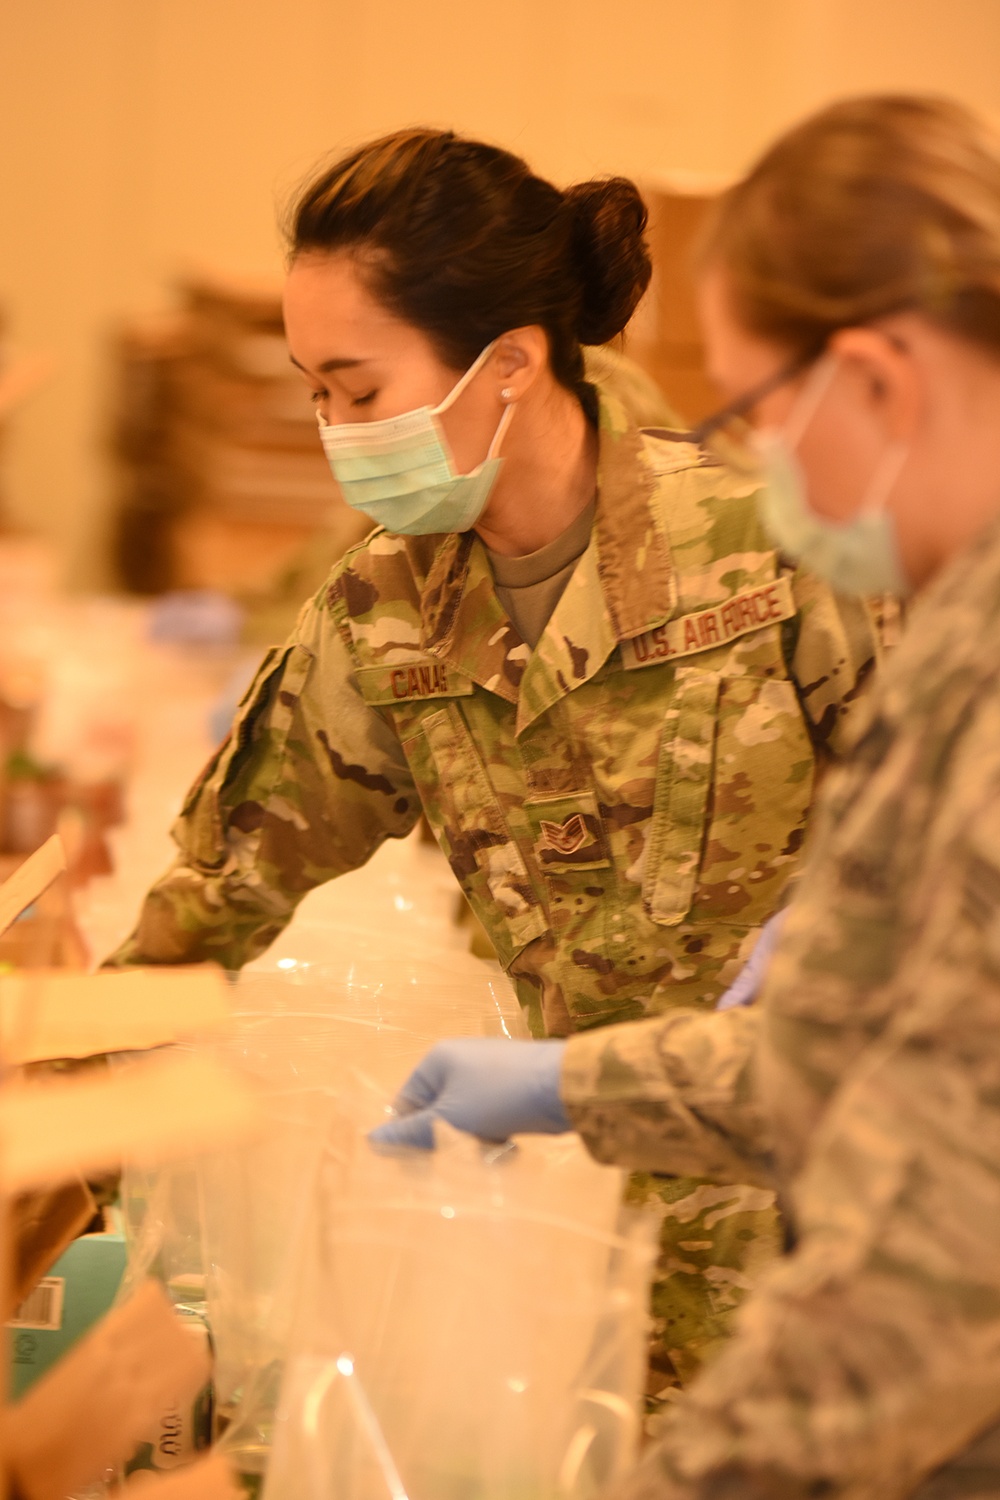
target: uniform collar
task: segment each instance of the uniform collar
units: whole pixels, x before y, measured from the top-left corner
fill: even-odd
[[[670,546],[654,501],[658,479],[648,459],[640,430],[631,422],[623,405],[612,395],[600,391],[600,437],[598,479],[598,507],[595,528],[598,571],[603,595],[617,643],[657,627],[671,617],[677,602],[677,584]]]
[[[599,390],[598,508],[592,537],[534,653],[520,638],[498,601],[485,548],[473,532],[445,537],[436,551],[421,594],[422,647],[484,687],[515,703],[525,694],[518,713],[530,721],[560,697],[593,676],[620,642],[663,624],[677,608],[677,585],[669,544],[654,502],[657,480],[644,451],[642,436],[616,398]]]

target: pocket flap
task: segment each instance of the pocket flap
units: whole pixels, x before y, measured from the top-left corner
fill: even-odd
[[[681,668],[677,673],[675,696],[665,716],[663,736],[657,772],[656,811],[645,862],[644,902],[653,920],[664,925],[678,925],[691,908],[700,865],[713,772],[717,711],[721,679],[717,673]]]
[[[428,817],[454,872],[489,933],[505,968],[525,945],[548,930],[547,920],[515,838],[510,830],[489,775],[458,705],[450,704],[422,716],[420,728],[437,773],[437,796],[424,802]]]

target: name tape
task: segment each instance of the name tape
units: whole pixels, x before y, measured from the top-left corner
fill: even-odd
[[[621,648],[623,666],[629,670],[712,649],[764,627],[793,617],[797,611],[789,578],[783,577],[770,583],[736,594],[722,605],[680,617],[622,643]]]
[[[474,692],[474,685],[468,677],[450,671],[443,663],[436,661],[418,663],[360,668],[356,675],[363,697],[371,704],[384,705],[415,700],[469,696]]]

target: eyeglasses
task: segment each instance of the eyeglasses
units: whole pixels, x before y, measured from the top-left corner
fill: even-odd
[[[752,443],[752,429],[747,417],[762,400],[800,375],[823,354],[823,349],[805,355],[798,355],[771,375],[705,418],[689,430],[653,429],[654,434],[704,447],[721,461],[746,472],[758,468],[757,455]]]
[[[690,431],[691,441],[704,445],[709,438],[725,430],[730,424],[739,423],[745,428],[747,415],[765,398],[804,372],[819,356],[812,354],[806,356],[797,356],[773,374],[707,417]]]

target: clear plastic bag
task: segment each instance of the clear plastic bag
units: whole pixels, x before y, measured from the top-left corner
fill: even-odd
[[[622,1174],[594,1163],[576,1138],[527,1137],[514,1146],[491,1148],[443,1127],[437,1152],[376,1154],[346,1122],[324,1148],[299,1276],[299,1298],[265,1494],[271,1500],[327,1500],[558,1500],[587,1500],[626,1472],[637,1443],[654,1230],[648,1220],[620,1210]]]
[[[204,1157],[198,1165],[205,1300],[216,1353],[216,1407],[220,1429],[235,1423],[248,1446],[266,1451],[287,1340],[305,1218],[310,1209],[321,1147],[330,1135],[333,1120],[350,1113],[349,1099],[379,1100],[382,1110],[433,1041],[445,1036],[524,1034],[517,1003],[506,981],[487,974],[475,983],[448,981],[448,970],[431,965],[387,963],[363,967],[353,964],[284,974],[244,973],[234,987],[235,1013],[230,1035],[214,1045],[217,1053],[254,1081],[265,1125],[259,1138],[239,1149]],[[162,1261],[172,1263],[188,1255],[186,1225],[170,1219]]]
[[[173,1302],[202,1311],[205,1298],[205,1277],[202,1238],[202,1212],[199,1168],[191,1163],[171,1163],[149,1166],[130,1162],[122,1171],[120,1194],[128,1255],[126,1272],[119,1301],[150,1275],[161,1282]]]
[[[497,967],[463,953],[442,955],[439,950],[435,957],[413,954],[387,959],[371,951],[338,961],[306,962],[279,959],[287,968],[244,970],[238,979],[238,1008],[269,1014],[281,1013],[357,1020],[384,1027],[397,1028],[430,1042],[449,1036],[491,1035],[525,1039],[529,1035],[523,1013],[509,980]]]

